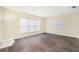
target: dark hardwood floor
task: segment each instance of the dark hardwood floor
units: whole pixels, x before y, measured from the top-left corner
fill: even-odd
[[[53,34],[43,33],[41,34],[35,35],[28,37],[26,37],[14,40],[16,41],[12,46],[2,49],[0,49],[0,52],[79,52],[79,39],[70,37],[62,36]]]

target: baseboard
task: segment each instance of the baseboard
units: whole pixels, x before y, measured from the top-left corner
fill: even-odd
[[[45,33],[43,32],[38,32],[40,33],[36,33],[28,35],[24,35],[16,36],[14,38],[10,38],[14,40],[21,38],[28,37],[35,35],[42,33]]]
[[[11,46],[15,43],[15,40],[20,38],[27,37],[35,35],[42,33],[44,32],[37,32],[39,33],[34,33],[30,35],[24,35],[16,36],[12,38],[5,40],[1,41],[0,44],[0,49],[5,48]]]
[[[79,37],[67,35],[63,34],[55,33],[49,32],[45,32],[48,33],[58,35],[69,37],[70,37],[74,38],[79,39]]]
[[[0,49],[1,49],[11,46],[15,43],[15,39],[26,37],[32,36],[35,35],[40,34],[41,32],[40,33],[36,33],[31,35],[25,36],[27,35],[21,36],[17,36],[19,37],[12,38],[9,40],[4,41],[0,42]],[[58,35],[70,37],[77,38],[77,37],[70,36],[62,34],[58,34],[49,32],[42,32],[42,33],[46,33]]]
[[[13,45],[15,42],[14,40],[6,40],[8,41],[0,42],[0,49],[2,49]]]

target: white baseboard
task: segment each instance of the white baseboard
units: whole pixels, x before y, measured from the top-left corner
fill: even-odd
[[[15,41],[13,40],[20,38],[30,36],[35,35],[40,33],[36,33],[31,35],[18,36],[9,40],[8,40],[1,42],[0,43],[0,49],[8,47],[13,45]],[[62,35],[72,37],[74,36],[65,35],[63,34],[56,34],[58,35]],[[48,33],[55,34],[57,33],[45,32]],[[44,32],[39,32],[42,33]],[[74,37],[77,38],[79,37]]]
[[[13,45],[15,41],[13,40],[7,40],[9,41],[0,42],[0,49],[2,49]]]
[[[43,32],[37,32],[39,33],[35,33],[28,35],[30,34],[26,35],[18,35],[12,38],[11,39],[15,40],[20,38],[27,37],[34,35],[40,34],[41,33],[45,33]]]
[[[79,37],[75,36],[73,36],[66,34],[60,34],[58,33],[46,32],[47,33],[59,35],[68,36],[69,37],[78,38],[79,40]]]
[[[15,39],[22,38],[22,37],[26,37],[34,35],[41,33],[44,33],[42,32],[37,32],[39,33],[34,33],[30,35],[24,35],[16,36],[7,40],[0,41],[0,49],[8,47],[13,45],[15,41]]]

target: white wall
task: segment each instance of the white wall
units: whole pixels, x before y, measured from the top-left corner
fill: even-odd
[[[47,20],[46,24],[47,24],[46,28],[46,32],[56,34],[68,36],[72,37],[76,37],[79,38],[79,12],[73,12],[75,13],[67,14],[62,16],[50,17],[45,20]],[[51,24],[50,26],[51,22],[58,21],[60,20],[64,21],[64,25],[63,28],[52,28],[52,26]],[[53,29],[50,29],[51,28]]]
[[[1,7],[0,10],[0,42],[2,38],[2,36],[1,31],[2,33],[1,28],[2,30],[1,25]]]
[[[78,27],[79,23],[79,12],[75,12],[73,13],[60,16],[53,17],[43,18],[31,15],[25,14],[26,13],[21,13],[13,11],[3,8],[0,9],[2,9],[3,17],[4,22],[3,29],[2,31],[0,30],[0,40],[2,41],[16,38],[23,37],[31,36],[32,35],[41,33],[46,32],[56,34],[68,36],[75,37],[79,38],[79,25]],[[19,24],[19,19],[24,16],[27,17],[29,19],[40,20],[41,22],[41,31],[36,32],[32,32],[26,33],[21,34],[19,28],[20,27]],[[52,28],[52,24],[51,26],[50,23],[56,21],[58,20],[63,20],[64,22],[64,27],[62,28]],[[3,31],[3,39],[1,39],[1,31],[2,33]]]
[[[2,42],[3,40],[16,39],[18,38],[30,36],[36,34],[43,33],[44,31],[44,29],[45,25],[44,27],[44,22],[43,18],[31,15],[23,13],[21,13],[10,10],[3,8],[2,12],[3,11],[4,24],[3,27],[3,35],[4,39],[3,37]],[[42,21],[41,22],[41,30],[36,32],[20,33],[20,19],[21,17],[25,17],[29,19],[38,20]]]

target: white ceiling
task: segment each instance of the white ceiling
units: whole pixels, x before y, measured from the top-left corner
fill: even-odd
[[[57,16],[62,15],[73,12],[78,11],[79,11],[79,7],[77,6],[76,8],[72,9],[71,6],[8,6],[4,7],[15,11],[31,14],[37,16],[46,17]]]

